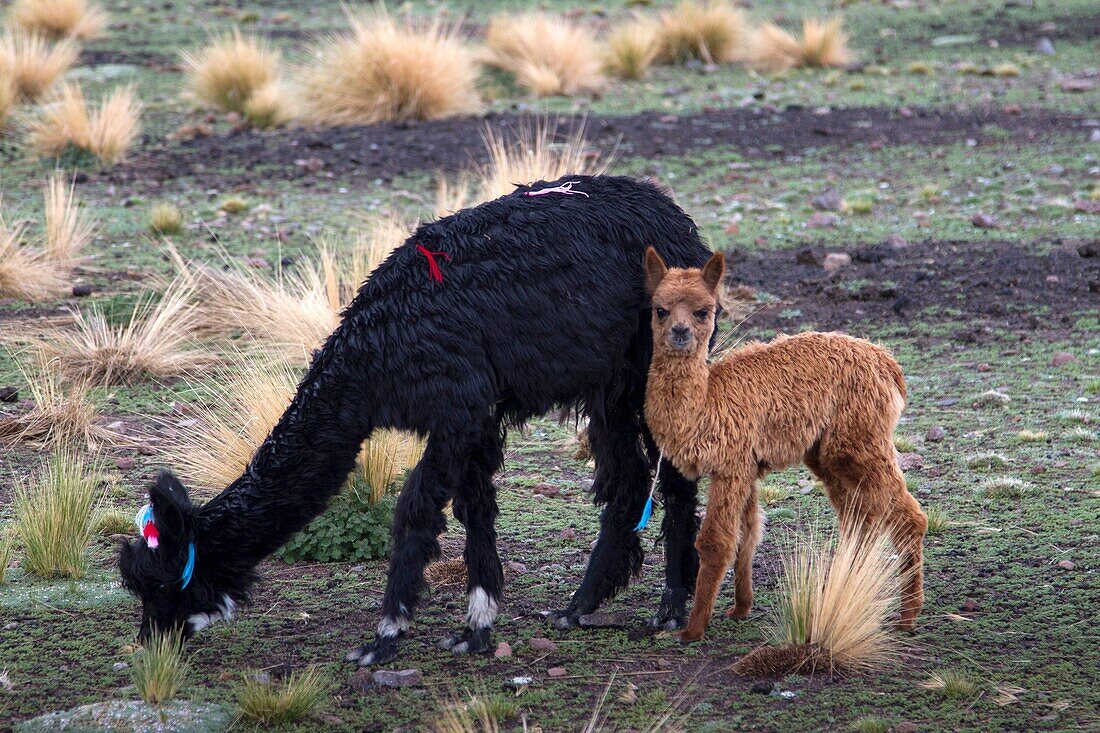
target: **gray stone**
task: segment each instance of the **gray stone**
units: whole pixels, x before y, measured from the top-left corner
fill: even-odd
[[[823,260],[823,268],[826,273],[835,273],[851,264],[852,259],[851,256],[845,253],[828,253]]]
[[[381,686],[396,688],[410,687],[419,685],[422,681],[422,675],[420,671],[415,669],[407,669],[399,671],[383,670],[377,670],[373,672],[373,678],[375,683]]]
[[[67,711],[52,712],[18,724],[13,728],[18,733],[45,733],[63,730],[67,733],[221,733],[227,730],[233,721],[234,711],[228,706],[177,700],[154,706],[141,701],[112,701],[81,706]]]
[[[835,212],[840,210],[842,202],[841,198],[836,192],[829,191],[813,198],[811,201],[811,206],[819,211]]]
[[[1055,56],[1055,49],[1051,40],[1046,37],[1041,37],[1035,47],[1035,52],[1042,55]]]

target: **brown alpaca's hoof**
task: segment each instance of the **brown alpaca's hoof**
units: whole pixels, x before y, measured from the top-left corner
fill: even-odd
[[[735,606],[728,609],[725,613],[726,617],[736,620],[743,620],[747,619],[751,611],[751,606],[743,608]]]
[[[915,624],[915,619],[903,620],[905,619],[898,619],[893,626],[900,631],[910,632],[914,630]]]
[[[703,636],[703,630],[695,630],[689,627],[683,631],[679,635],[681,642],[686,643],[694,642],[700,640]]]

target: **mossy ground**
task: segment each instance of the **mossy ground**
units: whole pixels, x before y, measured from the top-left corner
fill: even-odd
[[[412,689],[355,691],[342,654],[368,636],[377,621],[386,565],[267,565],[256,603],[232,626],[215,626],[192,643],[193,671],[186,698],[231,704],[233,683],[245,669],[318,664],[334,683],[334,696],[320,720],[332,730],[425,729],[452,691],[499,689],[513,675],[534,677],[505,729],[579,730],[609,683],[608,722],[621,729],[640,729],[677,700],[691,730],[841,730],[871,716],[928,730],[1087,730],[1100,724],[1096,679],[1100,488],[1100,326],[1094,308],[1059,313],[1039,299],[1008,304],[1019,328],[994,328],[969,341],[958,310],[918,300],[907,320],[842,319],[847,331],[888,344],[907,372],[911,400],[899,431],[924,464],[907,475],[918,500],[947,514],[948,525],[926,542],[926,607],[903,666],[850,678],[788,677],[764,695],[726,668],[762,640],[777,586],[780,557],[796,531],[834,523],[828,503],[803,470],[773,474],[772,525],[757,555],[757,604],[749,621],[715,620],[702,643],[682,647],[674,636],[646,636],[641,629],[660,596],[662,554],[652,547],[641,579],[608,608],[634,617],[628,629],[555,632],[538,612],[563,606],[583,573],[598,519],[584,491],[592,468],[573,459],[572,427],[539,420],[511,437],[501,488],[501,557],[514,563],[495,637],[513,646],[511,658],[462,658],[435,649],[435,641],[458,628],[466,609],[462,587],[436,588],[427,599],[397,666],[421,669],[425,684]],[[715,247],[746,250],[843,250],[898,235],[910,241],[996,242],[1037,255],[1095,240],[1099,217],[1073,208],[1100,186],[1100,151],[1084,129],[1032,137],[986,129],[941,144],[777,149],[768,160],[722,146],[651,160],[621,157],[613,172],[654,176],[669,185]],[[1096,118],[1097,96],[1062,91],[1060,79],[1096,73],[1097,40],[1073,29],[1096,27],[1097,12],[1087,0],[1024,4],[953,0],[923,4],[847,3],[845,13],[858,56],[892,73],[800,72],[767,78],[741,70],[660,69],[646,82],[613,85],[598,99],[533,101],[496,74],[485,77],[488,110],[583,111],[603,115],[655,110],[674,115],[736,104],[964,108],[1015,105]],[[344,232],[371,210],[430,211],[432,170],[410,170],[393,179],[282,180],[212,162],[205,173],[160,183],[99,172],[76,190],[101,227],[80,277],[96,286],[95,301],[124,314],[154,275],[168,272],[161,239],[149,233],[149,210],[167,200],[182,210],[186,229],[170,239],[185,255],[212,260],[216,243],[236,256],[255,252],[271,262],[310,255],[316,235]],[[117,587],[113,540],[100,536],[91,547],[92,571],[81,583],[46,583],[13,569],[0,592],[0,666],[14,687],[0,690],[0,727],[48,710],[132,695],[127,670],[115,670],[133,641],[138,609]],[[135,81],[148,106],[144,151],[202,117],[181,97],[175,50],[198,43],[204,31],[251,18],[294,56],[311,34],[339,28],[341,8],[288,2],[230,5],[171,1],[118,7],[111,36],[88,47],[113,63],[80,69],[93,97],[118,80]],[[213,381],[99,390],[106,414],[151,432],[151,416],[171,415],[173,403],[203,399]],[[38,219],[46,163],[28,158],[16,133],[0,134],[5,218]],[[135,457],[136,468],[109,470],[107,503],[130,514],[161,459],[116,448],[109,457]],[[23,444],[0,450],[0,521],[9,521],[10,477],[28,475],[45,454]],[[869,213],[839,213],[832,227],[808,228],[812,198],[826,192],[870,202]],[[981,681],[975,696],[957,700],[918,685],[938,669],[955,669]],[[447,9],[477,26],[495,9],[530,6],[529,2],[412,2],[416,11]],[[0,301],[0,329],[17,328],[64,305]],[[797,18],[820,4],[800,1],[756,3],[751,16]],[[985,66],[1015,62],[1020,77],[970,76],[951,69],[958,60]],[[994,499],[979,488],[1000,475],[1024,480],[1030,490]],[[570,2],[589,16],[620,18],[630,3]],[[785,306],[785,329],[838,327],[826,318],[810,322],[796,305]],[[0,355],[0,384],[24,388],[14,361]],[[885,283],[863,274],[837,281],[852,293]],[[217,211],[228,195],[243,196],[250,208],[232,216]],[[524,642],[538,633],[556,641],[557,651],[536,651]],[[999,230],[978,229],[969,221],[978,212],[997,217]],[[1041,35],[1054,38],[1055,57],[1032,53]],[[1009,396],[1006,405],[974,399],[991,389]],[[913,60],[932,64],[929,76],[903,72]],[[563,489],[552,499],[534,493],[546,481]],[[771,337],[750,319],[742,328],[749,337]],[[1060,351],[1077,360],[1054,368],[1050,359]],[[977,458],[993,453],[1004,459],[994,470]],[[229,122],[216,118],[215,135],[229,135]],[[568,670],[563,680],[546,675],[556,665]],[[946,36],[977,36],[944,46]]]

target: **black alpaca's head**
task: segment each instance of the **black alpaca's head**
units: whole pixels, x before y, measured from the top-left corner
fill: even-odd
[[[133,542],[124,542],[120,548],[119,567],[123,587],[142,602],[143,610],[139,637],[143,642],[154,628],[161,631],[179,630],[185,639],[214,622],[231,616],[238,603],[229,592],[212,587],[209,574],[197,563],[195,541],[196,509],[192,504],[184,487],[171,473],[162,470],[149,490],[151,514],[139,519],[139,524],[152,522],[153,528],[144,530],[144,536]]]

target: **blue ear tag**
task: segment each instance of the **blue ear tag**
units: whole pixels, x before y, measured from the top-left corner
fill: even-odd
[[[194,542],[188,544],[188,559],[181,576],[181,590],[188,586],[192,579],[195,564],[196,554]]]
[[[640,532],[646,528],[652,515],[654,502],[653,499],[656,486],[658,481],[661,464],[663,460],[663,451],[660,455],[649,494],[640,519],[633,531]]]

